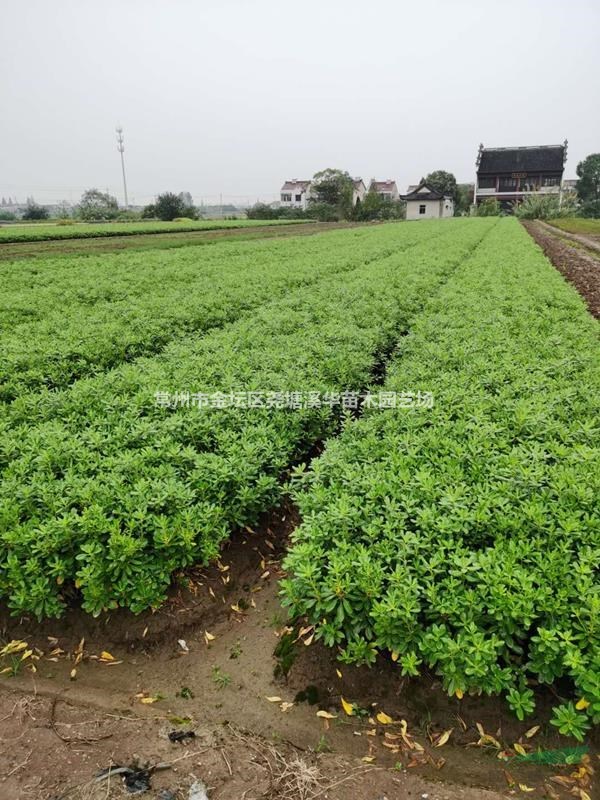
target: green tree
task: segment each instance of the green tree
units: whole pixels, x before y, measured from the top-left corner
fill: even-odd
[[[189,193],[182,193],[176,194],[172,192],[166,192],[157,196],[154,206],[154,210],[157,217],[164,221],[171,221],[180,217],[188,217],[193,219],[197,218],[197,212],[194,206],[189,204]]]
[[[353,181],[348,172],[337,169],[328,168],[314,174],[311,189],[311,205],[317,208],[321,216],[332,216],[339,219],[346,219],[350,217],[352,212]],[[329,206],[331,210],[322,209],[322,213],[318,207]]]
[[[458,187],[456,179],[452,173],[442,170],[437,170],[428,174],[425,179],[426,183],[436,190],[452,197],[453,201],[457,204],[458,198]]]
[[[455,205],[455,215],[468,214],[473,203],[474,195],[474,184],[462,183],[457,185],[457,191],[454,199]]]
[[[361,221],[374,220],[383,220],[400,219],[404,216],[405,204],[401,201],[393,201],[389,199],[383,198],[376,191],[370,190],[361,203],[356,205],[353,212],[353,218]]]
[[[577,165],[576,172],[578,177],[577,188],[577,194],[582,203],[581,212],[583,216],[594,217],[600,217],[600,153],[596,153],[589,155]]]
[[[78,216],[83,220],[87,221],[98,220],[111,220],[117,217],[119,210],[116,198],[107,193],[104,193],[95,188],[84,191],[77,209]]]
[[[39,205],[30,197],[27,201],[27,206],[22,218],[25,220],[44,220],[49,218],[49,210],[43,206]]]

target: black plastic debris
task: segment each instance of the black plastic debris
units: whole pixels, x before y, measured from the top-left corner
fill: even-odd
[[[192,739],[196,737],[195,732],[190,730],[186,731],[182,730],[174,730],[170,732],[169,731],[168,736],[169,740],[174,743],[178,742],[180,743],[187,739]]]
[[[136,762],[129,766],[115,765],[102,770],[95,776],[95,782],[97,783],[117,775],[121,776],[124,785],[128,793],[137,794],[148,791],[151,787],[151,776],[155,771],[170,768],[170,764],[157,764],[153,766],[140,767]]]
[[[147,791],[151,788],[151,771],[146,768],[140,768],[132,769],[130,768],[127,772],[123,774],[123,780],[126,790],[130,793],[135,794]]]

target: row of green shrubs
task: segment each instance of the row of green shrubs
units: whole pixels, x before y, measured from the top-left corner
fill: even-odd
[[[560,730],[581,739],[591,720],[600,722],[600,350],[597,323],[588,314],[580,297],[565,283],[514,219],[503,219],[415,322],[388,374],[385,389],[395,392],[416,389],[433,392],[436,402],[430,414],[376,409],[349,425],[307,472],[299,469],[294,490],[303,521],[294,538],[283,587],[293,615],[305,615],[316,627],[316,637],[339,649],[342,661],[372,664],[379,653],[395,653],[399,675],[417,675],[423,664],[438,673],[448,694],[504,694],[520,720],[535,710],[535,685],[562,682],[561,696],[573,699],[557,708],[553,720]]]
[[[381,233],[363,228],[348,236],[335,230],[326,237],[232,243],[226,249],[206,248],[199,263],[197,248],[90,256],[74,260],[35,259],[35,263],[20,264],[18,271],[10,263],[0,266],[3,295],[0,324],[5,331],[0,342],[0,401],[12,401],[26,390],[64,389],[76,380],[106,371],[126,361],[158,352],[175,338],[200,333],[238,319],[240,315],[287,292],[389,253],[392,247],[426,239],[426,231],[405,231],[400,240],[390,231]]]
[[[379,359],[494,222],[464,220],[449,228],[442,222],[379,229],[389,248],[373,260],[363,254],[348,271],[290,291],[287,296],[258,306],[237,321],[200,336],[177,339],[152,358],[142,358],[94,378],[84,379],[62,392],[25,392],[3,409],[0,425],[0,592],[15,612],[29,611],[41,617],[59,615],[78,589],[84,609],[94,614],[121,605],[136,611],[161,604],[175,570],[216,557],[221,543],[237,525],[251,524],[281,496],[281,475],[317,442],[335,431],[341,409],[328,406],[302,409],[234,408],[157,407],[155,392],[273,391],[322,393],[365,388]],[[345,232],[349,260],[359,239],[353,230]],[[219,248],[225,264],[228,248]]]

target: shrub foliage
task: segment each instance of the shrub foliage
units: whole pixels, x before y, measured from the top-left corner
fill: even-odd
[[[600,365],[597,324],[587,313],[582,302],[513,219],[502,219],[417,319],[384,384],[389,391],[419,389],[434,392],[435,406],[431,414],[375,409],[348,426],[306,473],[298,472],[295,492],[303,519],[287,561],[286,600],[295,614],[306,615],[317,627],[317,636],[329,645],[339,647],[344,662],[372,663],[379,652],[392,651],[401,674],[415,675],[423,663],[438,672],[448,693],[503,693],[520,719],[534,711],[533,681],[548,684],[567,678],[595,721],[600,721],[600,586],[597,578],[600,561],[600,449],[599,445]],[[553,719],[562,731],[581,737],[586,726],[584,713],[563,706]]]

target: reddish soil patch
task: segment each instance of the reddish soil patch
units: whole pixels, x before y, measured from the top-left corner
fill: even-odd
[[[548,725],[549,708],[557,698],[541,694],[536,720],[521,724],[509,714],[503,701],[491,698],[447,699],[433,674],[417,680],[402,679],[395,664],[381,657],[372,669],[339,665],[334,652],[311,640],[310,630],[299,636],[300,623],[290,629],[279,600],[280,556],[297,515],[289,507],[265,517],[259,529],[235,537],[216,566],[185,575],[189,586],[174,590],[163,609],[136,617],[123,611],[94,620],[72,608],[61,621],[12,620],[5,615],[1,625],[4,639],[26,639],[38,659],[29,658],[14,677],[0,676],[0,798],[108,798],[125,796],[120,779],[90,784],[99,769],[115,764],[170,762],[172,767],[153,775],[152,790],[141,797],[158,798],[160,789],[171,789],[178,800],[186,800],[194,774],[208,785],[210,800],[315,798],[370,800],[428,797],[432,800],[497,800],[509,792],[505,769],[516,782],[537,789],[531,796],[567,797],[551,776],[570,776],[574,767],[543,767],[498,759],[498,747],[480,744],[478,724],[510,754],[519,740],[528,749],[555,749],[572,745]],[[172,743],[166,734],[176,728],[197,733],[186,745]],[[363,711],[347,717],[341,706],[341,697]],[[436,736],[452,729],[447,742],[435,748]],[[381,710],[395,720],[394,725],[376,721]],[[530,740],[523,733],[536,722],[541,728]],[[301,789],[294,781],[301,773],[308,785]],[[411,748],[401,737],[404,719]],[[331,719],[316,716],[319,709],[333,715]],[[596,760],[594,742],[588,742],[591,757]],[[281,642],[288,644],[286,658]]]
[[[525,221],[523,225],[553,264],[577,289],[584,299],[592,315],[600,319],[600,252],[597,256],[577,243],[570,244],[559,230],[535,221]]]

